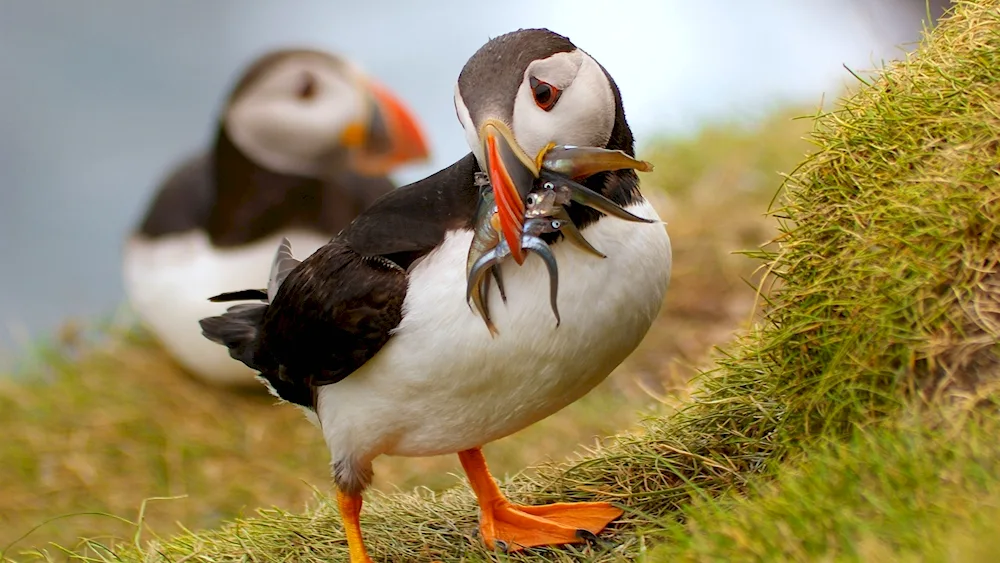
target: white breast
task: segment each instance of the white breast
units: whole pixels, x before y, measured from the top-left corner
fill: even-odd
[[[223,249],[212,246],[206,234],[199,230],[152,240],[135,236],[126,243],[123,260],[123,270],[126,293],[132,307],[144,323],[158,338],[170,354],[188,371],[212,383],[259,385],[254,376],[255,372],[230,357],[226,348],[203,338],[198,321],[203,318],[221,314],[234,303],[211,303],[206,298],[225,292],[265,287],[274,255],[283,236],[289,237],[298,255],[304,258],[327,242],[330,237],[319,233],[299,231],[279,234],[244,246]]]
[[[449,232],[443,244],[412,269],[403,320],[387,345],[362,368],[337,384],[319,389],[318,412],[324,435],[334,457],[351,456],[357,462],[366,462],[378,455],[426,456],[457,452],[504,437],[552,414],[583,396],[599,383],[637,347],[658,314],[667,289],[671,265],[670,242],[662,223],[644,224],[606,218],[582,231],[585,237],[608,257],[602,260],[564,241],[552,246],[559,265],[558,303],[563,322],[558,329],[549,305],[549,279],[541,259],[530,254],[522,267],[510,261],[502,265],[508,303],[504,306],[494,284],[490,297],[491,314],[501,334],[492,339],[482,320],[465,302],[466,260],[472,232]],[[644,201],[629,210],[638,215],[656,219],[654,208]]]

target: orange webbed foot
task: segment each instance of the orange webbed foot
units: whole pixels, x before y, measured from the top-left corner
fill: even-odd
[[[472,448],[458,454],[480,506],[480,531],[487,546],[492,549],[502,548],[509,552],[536,546],[580,543],[601,532],[610,522],[623,514],[622,510],[603,502],[560,503],[536,506],[515,505],[506,499],[488,471],[485,459],[480,448]]]
[[[482,510],[480,528],[485,544],[492,549],[499,548],[511,552],[530,547],[579,543],[586,541],[589,535],[597,535],[612,521],[622,515],[623,511],[607,503],[592,502],[588,503],[561,503],[538,506],[525,506],[502,502]]]

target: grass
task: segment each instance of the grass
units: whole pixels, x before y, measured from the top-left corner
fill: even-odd
[[[570,561],[764,559],[941,559],[993,546],[997,497],[995,387],[1000,371],[1000,181],[1000,2],[961,2],[908,60],[892,64],[842,100],[835,111],[817,116],[811,138],[816,150],[790,174],[776,215],[778,246],[754,254],[767,262],[766,313],[702,376],[689,402],[675,413],[653,417],[631,432],[621,434],[567,462],[547,465],[504,482],[513,499],[533,503],[557,500],[605,499],[620,504],[627,514],[593,545],[505,555],[487,552],[476,536],[476,510],[465,484],[441,492],[373,493],[361,517],[375,558],[387,561]],[[305,509],[265,509],[212,530],[160,537],[147,533],[136,543],[89,542],[78,557],[102,561],[343,561],[346,549],[336,510],[323,494]],[[681,244],[669,205],[702,201],[710,188],[684,189],[661,175],[673,240]],[[656,365],[646,346],[624,367]],[[749,320],[753,309],[743,308],[737,316]]]
[[[34,349],[13,378],[0,378],[0,422],[6,433],[0,443],[0,550],[40,524],[6,554],[21,559],[34,545],[57,554],[51,543],[74,547],[82,536],[105,542],[134,535],[133,521],[145,498],[182,497],[148,502],[143,513],[144,527],[165,534],[179,533],[178,521],[193,530],[210,528],[260,507],[277,506],[292,512],[314,504],[315,495],[329,492],[328,455],[319,433],[293,408],[275,406],[270,397],[209,388],[184,375],[148,336],[122,322],[113,322],[98,330],[68,327]],[[674,246],[675,266],[670,293],[660,318],[640,348],[600,388],[556,415],[485,449],[498,476],[551,460],[561,460],[594,438],[636,428],[641,412],[664,412],[685,399],[688,379],[705,363],[712,346],[729,340],[748,319],[755,295],[746,283],[760,263],[731,253],[732,249],[758,245],[775,236],[774,224],[764,214],[780,178],[777,171],[793,167],[809,147],[803,137],[811,125],[790,118],[798,113],[790,110],[752,127],[719,122],[690,137],[656,139],[642,154],[657,164],[656,172],[643,178],[646,192],[669,223]],[[438,492],[463,481],[455,455],[425,459],[378,459],[375,488],[388,492],[423,487]]]
[[[993,561],[1000,547],[1000,444],[996,439],[1000,424],[995,411],[981,416],[959,416],[932,424],[920,419],[888,425],[868,432],[856,432],[847,441],[827,443],[780,468],[773,476],[749,484],[747,494],[710,501],[697,501],[684,510],[683,521],[672,521],[660,535],[660,545],[649,553],[647,562],[732,560],[735,553],[743,560],[799,561]]]

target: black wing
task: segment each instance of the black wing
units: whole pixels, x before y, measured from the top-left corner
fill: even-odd
[[[473,221],[479,197],[473,177],[479,166],[470,154],[454,165],[424,180],[392,191],[359,216],[342,234],[299,264],[287,274],[267,308],[260,327],[254,357],[254,365],[282,397],[297,402],[312,396],[311,387],[339,382],[369,361],[388,341],[401,320],[408,280],[405,268],[440,244],[448,230],[466,227]]]
[[[299,383],[314,386],[336,383],[357,369],[377,353],[390,337],[390,331],[400,323],[407,284],[406,273],[393,263],[381,259],[362,257],[340,241],[333,241],[306,259],[285,278],[263,319],[256,362],[263,374],[272,373],[283,383]]]
[[[480,168],[471,153],[454,164],[425,179],[397,189],[380,198],[370,208],[355,219],[342,236],[349,246],[363,256],[382,256],[405,268],[440,244],[447,231],[472,227],[478,202],[478,190],[475,186],[475,174]]]
[[[396,184],[386,176],[368,176],[346,169],[331,177],[324,187],[324,212],[328,213],[331,207],[325,204],[328,197],[330,201],[346,200],[350,202],[351,214],[346,222],[338,223],[331,232],[336,233],[344,228],[363,211],[371,207],[379,198],[396,189]],[[326,223],[337,219],[332,216],[325,216],[321,219]]]

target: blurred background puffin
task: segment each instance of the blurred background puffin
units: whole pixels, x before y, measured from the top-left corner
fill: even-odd
[[[235,84],[223,108],[212,147],[178,165],[163,181],[139,224],[126,241],[123,256],[123,272],[127,298],[141,321],[188,372],[210,383],[225,385],[258,385],[250,369],[230,358],[226,350],[201,337],[198,319],[224,313],[227,304],[209,303],[207,297],[238,287],[256,287],[266,282],[274,252],[283,236],[291,240],[297,252],[312,253],[350,223],[356,215],[395,186],[386,175],[399,165],[426,159],[428,151],[423,132],[412,114],[396,97],[343,58],[315,50],[293,49],[270,52],[253,62]]]

